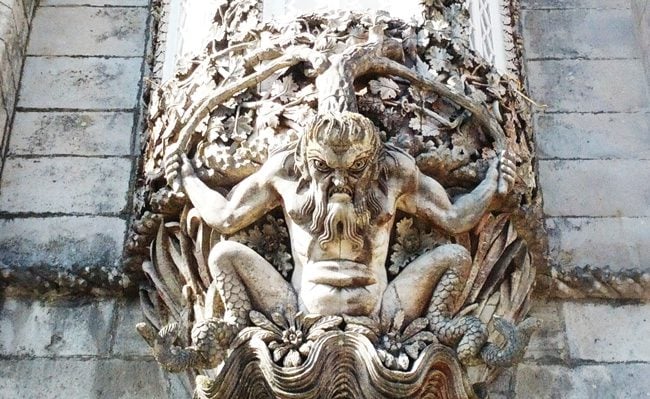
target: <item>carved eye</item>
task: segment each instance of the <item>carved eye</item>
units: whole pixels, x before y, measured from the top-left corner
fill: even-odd
[[[322,160],[318,159],[313,159],[312,162],[315,168],[320,171],[325,173],[330,171],[330,169],[326,162]]]
[[[356,159],[355,161],[350,168],[353,171],[358,172],[362,170],[366,167],[368,160],[367,158]]]

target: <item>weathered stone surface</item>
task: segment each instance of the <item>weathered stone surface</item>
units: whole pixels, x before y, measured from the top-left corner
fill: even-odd
[[[626,9],[630,7],[629,0],[521,0],[522,8],[526,8],[530,9],[535,8],[541,9],[550,8],[568,9],[579,8],[616,9]]]
[[[555,301],[546,303],[539,299],[534,304],[529,316],[535,317],[542,321],[541,328],[534,333],[531,339],[525,355],[525,359],[540,360],[561,360],[566,359],[566,337],[562,317],[562,310],[561,303]]]
[[[3,61],[11,68],[16,83],[20,75],[26,41],[29,29],[23,7],[20,1],[12,0],[6,0],[0,3],[0,37],[6,47],[9,58]]]
[[[88,109],[130,109],[135,106],[140,77],[141,58],[133,58],[123,59],[51,57],[27,57],[25,62],[24,75],[20,92],[19,106],[29,108],[65,108]]]
[[[144,317],[141,310],[139,301],[124,300],[118,302],[117,309],[116,328],[114,332],[114,344],[111,352],[113,356],[121,358],[136,358],[149,359],[153,360],[153,355],[152,351],[141,336],[136,332],[135,325],[143,321]],[[163,372],[166,387],[169,393],[169,398],[182,398],[189,397],[192,391],[189,379],[186,374],[182,373],[175,374]]]
[[[552,218],[546,219],[546,228],[549,233],[550,263],[565,267],[582,267],[588,265],[595,267],[611,266],[615,270],[633,268],[650,269],[650,245],[650,218]]]
[[[612,10],[592,9],[590,10],[531,10],[522,12],[523,22],[526,31],[523,36],[525,41],[526,55],[529,59],[546,58],[575,58],[579,57],[594,58],[635,58],[639,56],[635,41],[629,39],[634,36],[634,27],[631,10]]]
[[[35,14],[27,53],[33,55],[96,55],[139,56],[143,54],[145,37],[144,30],[148,11],[144,8],[121,8],[113,7],[109,8],[87,7],[39,7]]]
[[[621,306],[617,307],[603,304],[585,304],[568,302],[564,304],[563,308],[570,355],[572,359],[587,360],[606,362],[650,361],[650,346],[647,339],[650,335],[650,304]]]
[[[620,112],[645,110],[647,102],[644,84],[639,84],[639,79],[643,78],[644,72],[640,60],[547,60],[545,61],[531,61],[527,62],[529,86],[532,98],[539,103],[546,104],[548,111],[575,112],[594,112],[607,111]]]
[[[139,398],[162,398],[171,397],[161,372],[155,362],[119,360],[77,359],[31,359],[29,360],[8,360],[0,361],[0,391],[5,398],[40,398],[44,399],[65,398],[122,398],[126,399]]]
[[[119,356],[147,356],[153,358],[153,354],[151,349],[137,332],[135,328],[136,324],[144,321],[145,319],[140,308],[140,303],[137,301],[129,301],[127,302],[120,302],[117,311],[117,328],[115,334],[115,344],[113,348],[113,353]]]
[[[42,0],[40,3],[41,6],[67,6],[80,5],[103,6],[138,6],[145,7],[149,4],[148,0]]]
[[[117,218],[101,217],[54,217],[50,218],[21,218],[0,220],[0,263],[10,266],[58,268],[65,269],[80,267],[115,267],[119,265],[126,226],[125,221]]]
[[[134,121],[132,113],[117,112],[113,113],[105,112],[16,112],[14,119],[9,153],[16,155],[130,155],[132,130]]]
[[[535,121],[537,144],[537,154],[541,159],[556,158],[566,158],[570,159],[583,158],[591,159],[598,158],[633,158],[650,159],[650,141],[647,136],[648,128],[647,115],[643,113],[633,114],[606,114],[538,114]]]
[[[25,12],[23,4],[23,0],[4,0],[4,4],[11,4],[12,11],[16,27],[17,42],[18,46],[23,54],[26,46],[29,33],[30,29],[29,22],[31,22],[27,20],[27,15]],[[22,62],[19,59],[18,62]]]
[[[582,399],[619,399],[631,399],[644,398],[650,396],[650,381],[647,377],[650,373],[650,364],[619,364],[584,366],[570,368],[562,366],[522,364],[518,367],[515,394],[515,398]]]
[[[554,160],[554,161],[539,161],[539,173],[541,186],[553,188],[544,192],[544,210],[547,215],[554,216],[650,216],[650,209],[648,205],[650,201],[650,186],[638,183],[650,181],[650,160]]]
[[[30,21],[31,23],[31,19],[33,16],[34,9],[37,1],[35,0],[22,0],[24,12],[29,22]]]
[[[2,322],[0,326],[0,353],[4,356],[34,356],[38,357],[61,356],[79,356],[108,355],[112,334],[111,330],[115,304],[114,300],[86,303],[51,303],[47,304],[42,302],[16,299],[5,299],[0,316]]]
[[[514,382],[516,368],[504,368],[494,382],[489,385],[489,399],[498,398],[507,398],[512,389]]]
[[[74,213],[117,213],[123,210],[126,204],[131,168],[131,159],[113,158],[100,159],[96,158],[55,157],[53,158],[11,158],[6,161],[0,188],[4,194],[0,197],[0,211],[13,213],[24,212],[44,213],[49,212]]]
[[[650,7],[647,0],[631,0],[632,11],[635,21],[636,34],[637,40],[640,46],[646,72],[646,81],[649,92],[650,92]]]
[[[5,154],[5,149],[8,144],[8,138],[9,126],[7,126],[8,120],[8,113],[4,105],[4,101],[0,94],[0,165],[3,163]]]
[[[15,54],[12,54],[12,50],[4,41],[0,41],[0,78],[2,95],[8,108],[9,109],[13,109],[16,101],[16,96],[18,85],[17,80],[14,75],[12,63],[14,63],[14,58]],[[2,15],[3,7],[0,5],[0,22],[3,17]]]

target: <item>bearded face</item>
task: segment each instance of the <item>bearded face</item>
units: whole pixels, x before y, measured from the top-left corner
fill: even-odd
[[[318,236],[319,245],[324,246],[333,240],[346,240],[359,249],[363,244],[363,232],[373,216],[379,212],[379,205],[372,184],[377,180],[378,170],[378,159],[382,146],[375,127],[369,120],[359,114],[344,113],[335,115],[321,115],[305,133],[297,149],[296,160],[305,181],[309,184],[306,198],[300,213],[305,217],[311,214],[310,230]]]

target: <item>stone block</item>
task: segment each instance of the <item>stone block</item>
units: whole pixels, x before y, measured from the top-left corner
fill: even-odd
[[[167,383],[167,390],[169,398],[184,398],[191,397],[193,391],[192,384],[186,374],[180,373],[168,373],[163,371],[164,378]]]
[[[650,271],[650,245],[650,218],[615,218],[552,218],[546,219],[546,228],[549,235],[550,259],[551,263],[565,268],[586,266],[601,267],[609,266],[614,270],[637,268]]]
[[[56,274],[57,269],[75,269],[87,267],[117,267],[120,263],[126,226],[125,221],[117,218],[101,217],[63,217],[41,218],[32,217],[0,220],[0,263],[13,267],[51,269],[50,273]]]
[[[639,54],[634,40],[630,40],[634,35],[634,25],[631,11],[623,9],[592,9],[588,10],[529,10],[522,13],[524,32],[524,43],[527,59],[549,58],[637,58]]]
[[[535,123],[537,154],[540,159],[559,158],[577,159],[616,158],[623,159],[627,158],[650,159],[650,141],[647,136],[649,128],[647,115],[642,113],[634,114],[609,114],[538,114],[535,118]]]
[[[514,382],[515,373],[513,368],[506,368],[501,370],[500,374],[496,378],[488,387],[490,399],[499,398],[501,394],[505,398],[511,390]]]
[[[52,359],[6,360],[0,361],[0,391],[5,398],[37,398],[41,399],[92,398],[130,399],[135,398],[168,398],[167,385],[158,366],[154,361],[100,360],[92,359]]]
[[[4,42],[0,41],[0,95],[3,99],[4,108],[8,111],[13,112],[17,99],[17,85],[15,85],[13,74],[10,64],[6,61],[9,57]]]
[[[115,343],[112,351],[116,355],[122,357],[140,356],[153,357],[152,351],[145,341],[137,332],[135,328],[136,324],[145,320],[141,310],[139,301],[134,301],[120,302],[117,313],[117,325],[115,335]]]
[[[567,302],[563,306],[570,357],[577,360],[590,360],[598,362],[650,362],[650,346],[647,339],[650,335],[650,304],[618,306],[614,306],[603,304],[593,304],[573,303]]]
[[[0,3],[0,37],[6,47],[9,58],[5,60],[11,69],[16,83],[20,75],[29,27],[24,13],[22,4],[18,1],[12,0],[6,0]]]
[[[47,357],[108,355],[112,335],[111,324],[114,313],[115,304],[114,300],[86,303],[48,303],[16,299],[6,299],[0,312],[0,353],[4,356],[24,356]]]
[[[25,54],[25,50],[30,30],[30,22],[27,18],[27,14],[25,12],[23,2],[22,0],[15,0],[11,2],[13,3],[12,8],[15,24],[16,22],[18,43],[22,54]],[[19,74],[20,70],[17,71]]]
[[[133,109],[137,103],[137,94],[140,81],[142,58],[123,59],[119,58],[80,58],[58,57],[27,57],[26,59],[19,101],[19,106],[27,108],[59,108],[108,110],[119,109]]]
[[[120,213],[126,205],[131,171],[131,160],[123,158],[102,158],[54,157],[52,158],[11,158],[6,160],[0,187],[0,211],[11,213],[22,213],[26,212],[41,213]]]
[[[4,105],[4,101],[0,94],[0,165],[4,163],[5,150],[8,145],[9,126],[7,126],[8,122],[8,113]]]
[[[108,8],[88,7],[39,7],[35,14],[27,53],[31,55],[85,55],[142,56],[144,51],[145,29],[147,14],[146,8],[122,8],[112,7]]]
[[[626,9],[630,7],[630,0],[521,0],[522,8],[527,9],[589,9],[593,8],[600,9]]]
[[[537,318],[542,322],[541,328],[533,334],[525,355],[525,359],[540,361],[556,361],[566,359],[566,337],[562,317],[562,308],[560,302],[551,302],[545,303],[538,300],[534,304],[530,312],[529,316]]]
[[[650,92],[650,6],[647,0],[632,0],[632,13],[635,19],[636,35],[640,48],[646,72],[648,92]]]
[[[149,2],[148,0],[40,0],[40,6],[72,6],[79,5],[102,6],[139,6],[144,7],[148,6]]]
[[[527,61],[530,94],[536,102],[547,105],[547,111],[554,112],[619,112],[642,111],[647,107],[647,100],[644,82],[645,77],[643,68],[640,60],[545,60],[545,61]]]
[[[88,156],[105,155],[117,156],[130,154],[131,140],[134,118],[132,113],[116,112],[16,112],[12,129],[10,148],[10,154],[15,155],[84,155]]]
[[[26,17],[29,23],[32,20],[33,14],[37,1],[38,0],[23,0],[23,7]]]
[[[517,369],[517,375],[515,393],[515,398],[576,399],[636,399],[650,396],[650,381],[647,377],[650,373],[650,364],[618,364],[583,366],[572,368],[554,365],[520,364]]]
[[[650,185],[644,183],[650,181],[650,160],[555,160],[551,161],[540,161],[538,170],[540,183],[544,191],[544,212],[550,216],[650,216]]]

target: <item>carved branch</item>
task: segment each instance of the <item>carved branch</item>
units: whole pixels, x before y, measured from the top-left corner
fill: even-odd
[[[347,110],[358,113],[354,82],[356,78],[368,73],[376,62],[385,59],[403,59],[404,55],[401,44],[393,39],[378,38],[373,36],[367,43],[355,46],[347,50],[343,54],[331,56],[331,66],[315,80],[319,98],[319,112],[340,111]],[[378,29],[383,29],[380,25]]]
[[[186,112],[183,118],[180,122],[182,127],[179,133],[178,138],[171,151],[184,151],[193,133],[199,125],[216,107],[229,99],[238,93],[261,83],[279,70],[293,66],[301,62],[308,62],[317,70],[322,70],[328,63],[327,59],[320,53],[306,47],[294,47],[284,56],[274,61],[264,68],[238,81],[218,89],[206,96],[204,100],[193,110]],[[178,128],[178,123],[171,123],[161,137],[166,138],[172,137],[172,133]],[[173,185],[174,190],[180,189],[180,182],[177,178]]]
[[[376,58],[366,71],[366,73],[375,73],[395,76],[403,78],[420,88],[424,89],[428,89],[439,95],[448,99],[471,112],[481,125],[487,129],[495,144],[495,149],[502,150],[506,148],[506,137],[502,128],[494,116],[490,115],[485,107],[479,103],[462,94],[456,92],[442,83],[429,79],[399,63],[386,58]]]

